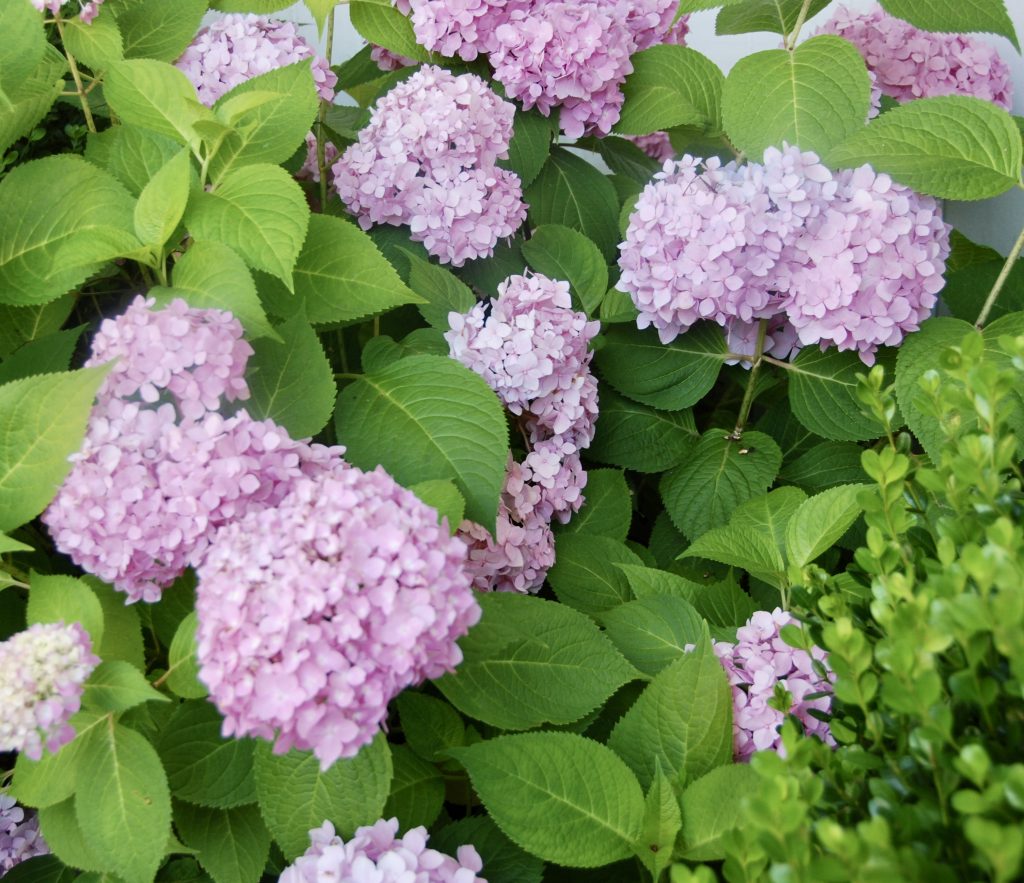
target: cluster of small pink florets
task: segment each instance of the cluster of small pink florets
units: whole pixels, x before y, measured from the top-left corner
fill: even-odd
[[[104,0],[90,0],[84,3],[80,1],[79,19],[83,24],[90,24],[95,19]],[[29,0],[39,12],[49,12],[56,15],[70,0]]]
[[[333,100],[337,78],[326,59],[317,56],[315,49],[299,35],[294,23],[274,20],[251,14],[228,14],[200,31],[175,64],[186,75],[196,88],[200,101],[211,106],[223,95],[239,84],[275,69],[310,59],[314,80],[321,98],[328,101]]]
[[[526,592],[539,589],[554,559],[554,541],[549,524],[555,518],[564,523],[582,506],[586,477],[578,453],[592,442],[597,411],[597,383],[589,368],[592,356],[587,347],[600,325],[572,309],[568,283],[537,276],[512,276],[499,286],[499,295],[488,307],[480,303],[466,314],[450,313],[450,330],[446,334],[451,356],[482,376],[514,415],[520,418],[531,449],[521,463],[510,456],[494,539],[482,526],[465,521],[459,531],[471,543],[469,559],[477,588]]]
[[[734,757],[745,762],[754,752],[769,749],[784,754],[779,728],[789,714],[800,720],[806,734],[816,736],[829,745],[835,745],[827,722],[813,715],[812,711],[826,716],[831,710],[831,677],[824,668],[828,653],[815,646],[809,652],[789,646],[780,636],[781,627],[789,624],[800,625],[787,613],[778,608],[771,612],[758,611],[737,632],[737,642],[715,642],[714,651],[727,673],[733,696]]]
[[[224,735],[276,737],[275,750],[312,749],[325,769],[339,758],[352,756],[379,731],[390,700],[407,686],[452,670],[462,658],[456,642],[481,615],[465,569],[466,547],[429,508],[380,469],[367,473],[342,463],[325,478],[296,481],[289,495],[275,507],[252,511],[223,528],[197,569],[198,655],[202,679],[224,717]]]
[[[661,41],[668,32],[678,5],[672,0],[460,0],[411,0],[412,20],[418,43],[449,58],[457,55],[467,62],[484,53],[493,67],[495,79],[502,83],[508,95],[548,116],[553,107],[561,107],[559,119],[563,131],[572,138],[590,131],[606,135],[617,121],[623,99],[620,86],[632,69],[630,55]]]
[[[360,133],[359,138],[332,167],[337,192],[365,230],[375,224],[409,225],[412,240],[422,242],[430,253],[458,267],[468,260],[491,255],[499,239],[511,236],[526,218],[519,176],[496,165],[496,160],[506,157],[512,133],[514,106],[498,97],[482,79],[472,74],[457,75],[428,64],[386,94],[376,105],[369,124]]]
[[[79,710],[84,683],[100,660],[93,654],[90,637],[78,623],[38,623],[0,643],[0,725],[0,751],[19,751],[34,760],[40,760],[44,749],[54,753],[74,738],[75,731],[68,721]]]
[[[469,845],[458,847],[457,859],[427,847],[429,836],[425,827],[412,828],[402,837],[398,837],[399,819],[393,818],[388,820],[381,819],[372,826],[359,827],[347,842],[337,835],[330,821],[310,831],[311,847],[281,874],[279,883],[320,883],[325,880],[356,883],[487,883],[478,875],[484,864],[475,848]]]
[[[837,35],[852,42],[863,56],[879,90],[899,102],[922,98],[956,95],[970,96],[989,101],[1009,111],[1012,104],[1012,76],[1009,67],[994,48],[979,39],[961,34],[934,33],[920,30],[907,22],[887,14],[879,5],[867,12],[857,12],[840,5],[833,17],[818,32]]]
[[[813,153],[790,147],[765,150],[763,164],[700,160],[688,155],[676,163],[668,162],[642,193],[630,218],[625,242],[620,245],[621,289],[630,294],[639,312],[638,327],[654,326],[665,344],[703,318],[717,321],[737,343],[751,339],[758,319],[773,320],[771,346],[778,357],[795,343],[858,351],[865,363],[872,364],[879,345],[896,345],[930,314],[943,283],[944,262],[949,252],[948,226],[942,220],[938,204],[866,166],[831,174]]]
[[[2,877],[16,865],[33,857],[48,854],[50,850],[39,830],[38,816],[34,813],[26,815],[25,810],[6,794],[0,793],[0,877]]]

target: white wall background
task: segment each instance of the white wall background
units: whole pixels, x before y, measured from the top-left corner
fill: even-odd
[[[1017,189],[995,199],[977,203],[947,203],[946,219],[970,238],[997,248],[1001,253],[1006,254],[1024,225],[1024,191]],[[767,33],[717,37],[714,32],[715,10],[693,14],[687,43],[708,56],[727,72],[738,59],[754,52],[778,47],[780,37]],[[1024,59],[1005,38],[979,34],[978,38],[992,44],[1012,68],[1014,81],[1014,114],[1024,115]],[[333,57],[335,63],[350,57],[362,46],[362,41],[349,22],[347,5],[341,5],[337,11]],[[1005,0],[1019,38],[1024,42],[1024,0]],[[806,24],[802,33],[805,37],[813,34],[818,27],[830,18],[838,4],[833,4]],[[301,4],[280,15],[308,25],[310,37],[315,33],[309,14]],[[868,9],[874,5],[874,0],[845,0],[845,6],[856,9]]]

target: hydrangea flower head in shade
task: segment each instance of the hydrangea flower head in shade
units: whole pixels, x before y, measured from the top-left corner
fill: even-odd
[[[0,877],[2,877],[16,865],[36,856],[48,854],[50,850],[40,833],[37,815],[33,812],[28,813],[7,794],[0,793]]]
[[[324,770],[341,757],[352,757],[378,733],[390,700],[404,688],[452,670],[462,659],[456,642],[481,615],[465,569],[466,547],[412,492],[399,487],[383,469],[367,473],[343,463],[319,480],[298,480],[278,506],[250,512],[221,528],[197,569],[198,656],[201,678],[224,717],[223,735],[251,735],[275,741],[275,750],[312,749]]]
[[[483,868],[482,860],[474,847],[469,845],[460,846],[454,858],[428,847],[429,835],[425,826],[411,829],[398,838],[399,823],[397,817],[386,820],[382,819],[370,826],[359,827],[347,842],[336,834],[334,826],[328,822],[310,832],[311,844],[309,849],[281,874],[279,883],[321,883],[326,880],[342,883],[487,883],[478,874]]]
[[[1006,110],[1012,107],[1012,75],[1009,67],[992,46],[973,36],[922,31],[907,22],[892,16],[877,5],[869,11],[861,13],[840,5],[833,17],[818,32],[837,35],[850,41],[861,52],[880,92],[900,102],[922,98],[952,95],[964,95],[989,101]]]
[[[310,59],[314,81],[321,99],[332,101],[337,80],[326,59],[317,56],[315,49],[300,36],[294,23],[275,20],[251,14],[228,14],[202,29],[175,64],[192,82],[202,103],[211,106],[223,95],[239,84],[275,69]]]
[[[820,693],[832,694],[831,680],[819,670],[827,660],[827,652],[815,646],[809,652],[791,647],[780,638],[780,629],[787,624],[800,624],[787,613],[778,608],[771,612],[761,611],[754,613],[745,626],[738,629],[736,643],[715,642],[714,651],[727,673],[733,696],[734,755],[738,761],[747,761],[755,751],[770,750],[784,753],[779,728],[788,714],[802,722],[806,734],[817,736],[828,745],[835,745],[827,723],[812,715],[811,711],[827,714],[831,708],[831,695],[815,696]]]
[[[369,123],[332,168],[336,191],[365,230],[375,224],[409,225],[412,240],[423,242],[429,252],[458,267],[467,260],[491,255],[499,239],[512,235],[526,217],[519,176],[494,165],[497,159],[506,158],[512,131],[514,107],[491,91],[483,80],[472,74],[455,75],[435,66],[426,65],[379,100]]]
[[[40,760],[44,750],[55,752],[75,737],[75,731],[68,721],[80,708],[84,683],[100,660],[93,654],[90,637],[78,623],[38,623],[0,643],[0,724],[0,751],[19,751],[34,760]]]

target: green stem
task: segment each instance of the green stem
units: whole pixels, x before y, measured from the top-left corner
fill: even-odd
[[[334,374],[335,379],[340,379],[359,380],[364,376],[362,374],[349,372],[338,372]]]
[[[737,442],[742,438],[742,434],[748,418],[753,403],[756,380],[760,370],[761,365],[764,360],[763,351],[767,330],[768,319],[762,319],[759,324],[758,335],[747,385],[735,428],[728,438]]]
[[[76,86],[77,94],[80,100],[88,129],[92,133],[96,134],[97,130],[87,95],[82,82],[82,77],[72,53],[66,48],[62,18],[57,14],[55,21],[71,74]]]
[[[1024,229],[1022,229],[1007,258],[987,298],[975,324],[979,330],[983,327],[995,302],[1024,247]]]
[[[324,212],[327,206],[328,190],[326,158],[326,142],[325,127],[328,113],[331,103],[321,97],[318,115],[317,146],[317,159],[320,183],[320,211]],[[329,64],[332,56],[334,33],[335,14],[336,8],[333,6],[327,17],[326,32],[326,54]]]
[[[811,0],[804,0],[792,32],[786,40],[786,46],[787,50],[792,51],[795,47],[800,32],[808,16]]]

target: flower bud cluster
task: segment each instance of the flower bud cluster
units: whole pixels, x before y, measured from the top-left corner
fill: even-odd
[[[1012,75],[1009,67],[994,48],[980,39],[966,35],[922,31],[905,21],[890,15],[877,5],[869,11],[861,13],[840,5],[833,18],[817,32],[838,35],[853,43],[864,58],[869,70],[874,76],[874,85],[881,93],[901,102],[922,98],[956,95],[963,95],[989,101],[1006,110],[1012,107]]]
[[[447,337],[451,356],[483,377],[513,415],[519,418],[531,449],[520,463],[510,456],[494,539],[483,527],[465,521],[459,531],[471,543],[469,559],[477,588],[526,592],[539,589],[554,559],[554,540],[549,525],[554,518],[564,523],[582,506],[586,477],[578,453],[592,442],[597,414],[597,383],[589,368],[592,355],[587,348],[600,326],[572,308],[568,283],[537,276],[511,276],[498,287],[499,297],[486,306],[479,303],[466,314],[450,313]]]
[[[75,731],[68,721],[79,710],[84,683],[100,660],[93,654],[90,637],[79,624],[38,623],[0,643],[0,726],[0,751],[19,751],[34,760],[40,760],[44,749],[54,753],[74,738]],[[3,854],[3,839],[0,835],[0,858]]]
[[[40,833],[38,819],[35,813],[31,813],[26,816],[25,810],[6,794],[0,792],[0,877],[22,862],[34,857],[48,854],[50,850]]]
[[[195,86],[200,101],[210,107],[223,95],[239,84],[275,69],[310,59],[313,76],[320,97],[327,101],[333,101],[337,79],[326,59],[318,56],[315,49],[300,36],[294,23],[275,20],[251,14],[228,14],[202,29],[175,64]]]
[[[427,847],[429,835],[425,827],[412,828],[402,837],[397,837],[399,825],[397,817],[358,828],[347,842],[335,833],[334,827],[329,821],[310,832],[311,847],[281,874],[279,883],[320,883],[325,880],[358,883],[487,883],[478,875],[484,864],[474,847],[467,845],[458,848],[457,859]]]
[[[409,225],[412,240],[420,242],[443,262],[460,266],[467,260],[491,255],[499,239],[512,235],[527,216],[519,176],[496,165],[498,159],[506,158],[512,133],[514,106],[498,97],[479,76],[471,74],[454,75],[436,66],[426,65],[379,100],[368,124],[332,168],[337,192],[365,230],[375,224]]]
[[[801,344],[857,351],[865,364],[873,364],[878,346],[897,344],[930,314],[943,283],[942,275],[949,250],[949,230],[934,199],[917,194],[868,166],[831,173],[813,153],[789,147],[765,150],[763,163],[724,164],[714,157],[704,161],[688,155],[676,163],[668,162],[638,198],[620,252],[620,289],[630,294],[639,312],[638,327],[654,326],[665,344],[700,320],[714,320],[740,339],[753,333],[748,326],[762,319],[789,323]],[[776,323],[779,349],[788,349],[793,334]]]

